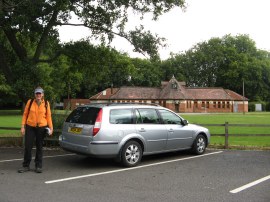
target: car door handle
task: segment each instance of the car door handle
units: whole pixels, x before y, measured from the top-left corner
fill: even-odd
[[[174,132],[174,130],[173,129],[169,129],[169,132]]]
[[[142,128],[138,131],[141,132],[145,132],[145,130],[146,129]]]

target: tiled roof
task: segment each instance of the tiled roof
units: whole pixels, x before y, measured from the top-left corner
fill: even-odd
[[[160,90],[161,90],[160,88],[142,87],[121,87],[115,94],[111,96],[111,99],[159,99]]]
[[[226,92],[223,88],[186,88],[186,90],[189,94],[191,98],[192,95],[192,99],[201,100],[232,100],[232,99]]]
[[[178,82],[174,77],[169,81],[162,83],[160,88],[156,87],[137,87],[131,86],[116,88],[109,88],[91,97],[90,100],[110,100],[108,99],[117,100],[146,100],[144,99],[151,100],[186,100],[243,100],[242,96],[233,91],[221,88],[197,88],[185,87],[185,82]],[[243,99],[248,100],[247,97]]]
[[[225,89],[225,91],[232,99],[233,100],[239,100],[237,101],[242,100],[243,100],[243,96],[238,94],[238,93],[235,92],[228,89]],[[244,96],[244,100],[248,101],[247,100],[249,99],[245,97]]]
[[[98,100],[102,100],[106,99],[104,100],[110,99],[111,96],[118,91],[119,91],[119,88],[108,88],[104,90],[93,96],[88,99],[93,100],[95,100],[100,99]]]
[[[163,87],[160,93],[160,99],[187,99],[188,97],[188,96],[185,92],[185,86],[182,85],[184,84],[183,82],[179,82],[173,77],[169,82],[165,83],[163,83]]]

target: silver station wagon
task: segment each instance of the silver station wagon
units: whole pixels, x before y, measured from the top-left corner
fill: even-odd
[[[131,167],[139,164],[143,155],[147,155],[174,151],[190,149],[196,154],[203,154],[210,141],[210,135],[209,130],[203,127],[191,124],[180,116],[169,109],[159,106],[143,104],[122,104],[111,103],[107,104],[94,104],[78,107],[70,114],[64,123],[62,133],[59,137],[60,146],[65,150],[80,154],[98,157],[114,158],[123,163],[124,166]]]

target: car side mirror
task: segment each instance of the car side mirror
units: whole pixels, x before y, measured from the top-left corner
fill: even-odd
[[[189,122],[188,121],[184,119],[183,121],[182,119],[182,123],[184,126],[189,124]]]

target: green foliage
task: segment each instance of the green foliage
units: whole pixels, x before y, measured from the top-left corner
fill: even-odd
[[[188,70],[185,68],[187,60],[186,57],[188,55],[179,54],[181,55],[173,56],[167,60],[161,62],[160,67],[160,68],[162,72],[163,81],[169,81],[172,77],[173,74],[177,80],[180,81],[187,81],[184,71]],[[196,76],[196,74],[193,74],[193,76]],[[190,66],[189,64],[188,66]]]
[[[197,44],[185,53],[172,55],[168,60],[160,62],[157,49],[166,45],[165,39],[146,30],[141,26],[134,27],[134,30],[126,29],[126,24],[129,19],[129,12],[133,11],[142,18],[150,13],[155,21],[159,16],[175,7],[186,8],[185,0],[168,1],[164,0],[152,1],[138,1],[134,0],[118,1],[63,0],[59,1],[46,0],[11,0],[1,4],[0,17],[0,96],[8,99],[0,99],[0,105],[5,104],[7,100],[15,100],[16,104],[32,97],[34,88],[39,85],[45,89],[46,98],[52,103],[60,101],[64,98],[87,98],[102,90],[111,86],[117,87],[125,85],[150,86],[160,86],[160,81],[169,80],[173,75],[180,81],[185,81],[188,86],[209,87],[221,87],[229,89],[241,94],[243,80],[245,84],[245,96],[252,101],[257,100],[270,101],[270,52],[257,50],[255,42],[246,35],[231,36],[227,35],[221,38],[214,38]],[[81,26],[89,28],[89,40],[85,40],[63,44],[59,42],[58,26]],[[115,36],[123,37],[133,45],[134,50],[142,53],[150,58],[150,60],[132,59],[125,54],[120,53],[108,46]],[[101,45],[94,46],[90,43],[90,39],[100,39]],[[71,23],[72,14],[81,21],[76,24]]]
[[[77,84],[81,89],[74,89],[81,93],[80,97],[88,98],[92,95],[113,85],[113,86],[117,87],[128,84],[127,78],[136,70],[130,60],[125,54],[122,54],[113,49],[106,47],[102,45],[98,46],[94,46],[87,40],[82,40],[80,41],[66,44],[65,49],[65,54],[69,59],[71,72],[76,72],[81,75],[81,80]],[[70,84],[70,89],[74,88],[75,83]],[[73,78],[74,73],[70,74]],[[70,81],[74,79],[71,77]]]
[[[266,111],[270,111],[270,102],[267,102],[265,107]]]
[[[255,42],[246,35],[235,36],[227,35],[221,38],[213,38],[206,42],[199,43],[183,54],[176,54],[166,61],[162,63],[164,73],[164,77],[168,78],[173,72],[178,72],[176,77],[185,80],[188,86],[207,87],[221,87],[232,90],[242,95],[243,82],[244,80],[245,90],[245,96],[251,100],[270,100],[270,60],[269,53],[264,51],[258,50],[255,45]]]
[[[3,74],[2,76],[0,73],[0,95],[9,94],[10,91],[12,91],[10,86],[8,84],[7,86],[6,80]]]
[[[258,104],[261,104],[262,106],[262,111],[270,111],[269,108],[269,103],[262,101],[252,101],[254,102],[250,102],[249,101],[248,108],[250,112],[254,112],[256,110],[256,106],[254,105]]]
[[[64,122],[68,115],[68,113],[63,114],[53,113],[52,116],[52,118],[54,130],[56,130],[54,133],[54,136],[58,136],[60,134],[56,132],[57,130],[61,130]]]
[[[37,85],[42,86],[45,90],[46,96],[52,103],[58,101],[63,97],[76,97],[79,93],[86,97],[91,94],[107,87],[112,84],[116,86],[126,84],[126,79],[132,72],[134,68],[128,57],[109,49],[105,46],[95,47],[91,48],[89,44],[80,43],[63,45],[59,41],[58,26],[74,26],[74,30],[78,26],[89,28],[89,38],[94,39],[100,39],[103,44],[109,44],[115,36],[124,38],[132,44],[135,50],[144,54],[152,58],[159,58],[157,50],[160,46],[164,46],[164,39],[145,30],[143,26],[135,27],[134,30],[126,30],[125,27],[129,17],[129,12],[133,11],[140,15],[141,19],[145,14],[152,14],[154,20],[158,19],[159,16],[175,7],[185,8],[185,0],[180,0],[168,1],[164,0],[156,1],[137,1],[133,0],[125,1],[103,1],[75,0],[71,1],[65,0],[58,1],[50,0],[13,0],[9,1],[1,1],[0,14],[0,94],[7,94],[20,99],[25,102],[32,94],[33,90]],[[79,19],[79,23],[75,24],[71,21],[72,16]],[[76,47],[82,48],[84,49],[76,49]],[[66,56],[58,57],[62,54]]]
[[[248,105],[248,111],[251,112],[255,112],[255,103],[253,102],[249,102]]]
[[[161,72],[158,65],[151,61],[137,58],[131,60],[135,68],[135,70],[133,74],[131,74],[131,79],[130,84],[136,86],[144,86],[151,87],[155,86],[156,87],[160,87],[161,79]]]

